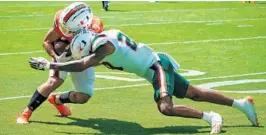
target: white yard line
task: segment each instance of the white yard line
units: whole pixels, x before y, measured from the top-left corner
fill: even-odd
[[[247,27],[255,27],[253,25],[249,25],[246,24],[242,25],[238,25],[236,26],[242,28]]]
[[[7,53],[0,53],[0,56],[12,55],[16,55],[29,54],[36,53],[45,52],[43,51],[39,50],[41,51],[33,51],[25,52],[21,52]]]
[[[152,25],[169,24],[181,24],[198,23],[217,23],[228,22],[243,21],[260,20],[266,20],[266,18],[242,18],[244,19],[239,19],[223,20],[191,20],[179,21],[167,22],[169,21],[155,22],[142,23],[122,24],[116,24],[104,25],[107,27],[118,27],[131,26],[135,26]],[[0,29],[0,32],[11,32],[28,31],[36,31],[43,30],[47,30],[50,28],[16,28],[14,29]]]
[[[213,77],[201,78],[189,79],[190,81],[203,80],[217,79],[228,78],[240,77],[247,76],[261,75],[266,74],[266,72],[260,72],[256,73],[244,74],[235,75],[221,76]]]
[[[200,11],[216,11],[225,10],[238,9],[236,8],[214,8],[212,9],[200,9],[184,10],[159,10],[143,11],[138,11],[122,12],[109,12],[109,14],[116,14],[120,13],[118,14],[129,13],[156,13],[173,12],[183,12]],[[26,14],[22,15],[11,15],[7,16],[1,15],[0,18],[24,18],[31,17],[48,16],[54,16],[54,14]],[[100,15],[100,18],[114,18],[118,16],[103,16],[101,17]]]
[[[144,11],[137,11],[121,12],[110,12],[113,13],[154,13],[169,12],[192,12],[196,11],[194,12],[207,11],[224,11],[229,10],[240,9],[242,8],[211,8],[209,9],[186,9],[170,10],[152,10],[148,11],[150,10]]]
[[[200,40],[182,41],[177,41],[169,42],[157,43],[153,43],[147,44],[151,46],[158,45],[165,45],[180,44],[184,44],[199,43],[204,43],[215,42],[230,41],[239,41],[246,40],[261,39],[266,39],[266,36],[258,36],[254,37],[249,37],[233,38],[217,39]]]
[[[48,30],[51,28],[19,28],[17,29],[7,29],[1,30],[0,28],[0,32],[13,32],[26,31],[35,31],[44,30]]]
[[[234,75],[224,76],[220,76],[204,78],[190,79],[190,81],[197,80],[205,80],[212,79],[229,78],[233,77],[248,76],[259,75],[266,74],[266,72],[258,72],[258,73],[242,74]],[[110,90],[115,89],[128,88],[144,86],[152,85],[148,83],[142,83],[144,84],[129,85],[117,86],[111,87],[107,87],[95,88],[95,90]],[[32,96],[33,95],[28,95],[24,96],[20,96],[10,97],[6,97],[0,98],[0,101],[15,99],[28,98]],[[259,93],[264,93],[260,91],[253,92],[255,91],[243,91],[246,93],[254,93],[258,92]],[[226,91],[224,92],[240,93],[239,91]],[[265,91],[264,89],[263,91]]]
[[[107,27],[111,27],[120,26],[120,27],[125,26],[136,26],[151,25],[169,24],[182,24],[197,23],[217,23],[228,22],[243,21],[259,20],[265,20],[266,18],[244,18],[242,19],[234,19],[228,20],[230,19],[226,20],[193,20],[177,21],[172,21],[174,22],[169,21],[157,22],[141,23],[124,24],[114,25],[107,25]]]
[[[256,39],[266,39],[266,36],[258,36],[256,37],[250,37],[234,38],[218,39],[212,39],[204,40],[200,40],[184,41],[180,41],[166,42],[156,43],[152,43],[146,44],[150,46],[159,45],[165,45],[182,44],[186,44],[197,43],[201,43],[218,42],[235,41],[251,40]],[[7,53],[9,52],[4,53],[0,53],[0,56],[17,55],[29,54],[36,53],[43,53],[44,51],[39,50],[37,51],[33,51],[23,52],[19,52]]]
[[[17,15],[13,16],[0,16],[0,19],[5,18],[3,19],[8,18],[13,18],[11,19],[18,18],[27,18],[38,17],[49,16],[53,16],[53,14],[31,14],[27,15],[19,15],[15,16]]]
[[[195,12],[204,11],[224,11],[228,10],[241,9],[245,9],[250,8],[248,7],[246,8],[218,8],[202,9],[186,9],[170,10],[144,10],[134,11],[118,12],[108,12],[108,14],[121,14],[136,13],[156,13],[171,12],[192,12],[197,11]],[[61,5],[52,5],[52,7],[61,6],[63,7],[66,6],[68,5],[63,5],[63,4]],[[5,11],[8,13],[13,13],[15,12]],[[40,7],[46,7],[44,6],[37,6]],[[11,7],[9,6],[5,6],[5,8],[7,7]],[[2,6],[0,5],[0,7],[4,7]],[[0,16],[0,17],[4,17],[2,16]],[[14,7],[16,6],[11,6]],[[21,12],[23,11],[18,11]],[[13,16],[16,17],[17,17],[17,16]],[[23,7],[25,7],[24,5]],[[4,10],[3,12],[5,12]],[[17,10],[16,12],[18,12]],[[48,15],[47,13],[46,15]],[[19,16],[21,15],[17,15]]]
[[[261,93],[266,93],[266,90],[264,89],[260,89],[262,90],[242,90],[234,91],[224,90],[221,92],[232,93],[252,93],[256,94]]]
[[[53,1],[50,0],[50,1],[49,5],[47,2],[43,4],[39,4],[38,2],[45,2],[45,0],[40,1],[32,0],[28,0],[35,3],[24,4],[19,5],[19,2],[18,4],[17,2],[18,5],[0,5],[0,9],[2,7],[8,8],[21,7],[25,8],[34,7],[60,7],[65,8],[63,7],[67,6],[73,2],[73,0],[68,0],[62,1],[64,0],[59,0],[59,2],[61,1],[62,3],[55,4],[55,2],[53,5]],[[131,4],[132,6],[133,2],[135,4],[143,4],[143,2],[128,1],[126,2],[117,2],[113,3],[112,1],[113,4],[118,5],[123,4],[123,5],[127,4]],[[8,0],[11,1],[26,1],[24,0]],[[95,3],[92,3],[92,5],[89,3],[88,3],[89,5],[94,6],[95,6]],[[86,3],[86,0],[85,1]]]
[[[242,8],[212,8],[206,9],[208,8],[202,9],[185,9],[169,10],[145,10],[133,11],[117,12],[108,12],[108,14],[120,14],[137,13],[155,13],[172,12],[192,12],[196,11],[194,12],[205,11],[223,11],[239,9],[243,10],[244,9],[251,9],[255,7],[244,7]],[[6,7],[4,8],[15,7],[61,7],[59,6],[63,7],[69,5],[67,4],[59,4],[55,5],[27,5],[11,6],[4,6],[0,5],[0,7]],[[2,11],[5,12],[9,13],[20,12],[24,12],[22,11]],[[266,8],[266,7],[257,7],[261,9]]]
[[[35,4],[37,5],[11,5],[13,6],[9,5],[0,5],[0,8],[5,7],[3,8],[8,8],[21,7],[25,8],[34,7],[63,7],[69,5],[67,4],[57,4],[51,5],[53,4],[45,5]]]
[[[44,17],[49,16],[53,17],[55,15],[53,14],[29,14],[27,15],[21,15],[13,16],[15,15],[11,16],[0,16],[0,19],[7,19],[9,18],[13,20],[17,18],[30,18],[35,17],[33,18],[40,19],[37,17]],[[130,20],[137,19],[139,20],[142,15],[138,15],[138,17],[127,17],[117,18],[117,16],[98,16],[102,19],[113,19],[126,20]],[[155,19],[157,18],[155,17],[154,17]]]
[[[170,10],[158,10],[136,11],[120,12],[110,12],[107,14],[123,14],[134,13],[138,13],[138,15],[140,15],[139,13],[156,13],[173,12],[191,12],[210,11],[223,11],[237,9],[247,9],[245,8],[214,8],[210,9],[186,9]],[[54,13],[50,14],[28,14],[12,15],[0,15],[0,19],[3,18],[22,18],[35,17],[50,16],[54,16]],[[117,18],[117,16],[100,16],[98,15],[102,15],[101,14],[97,14],[100,18]],[[22,12],[24,11],[7,11],[7,13],[11,13]],[[261,8],[266,8],[264,7],[258,7]],[[135,18],[138,19],[140,18]],[[133,19],[132,17],[131,19]],[[125,20],[127,20],[126,18]]]

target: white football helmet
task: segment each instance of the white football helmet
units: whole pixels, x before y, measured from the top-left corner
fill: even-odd
[[[61,27],[66,27],[63,29],[67,29],[67,32],[70,33],[76,33],[76,34],[81,30],[85,28],[86,29],[90,27],[92,21],[93,15],[91,8],[86,4],[82,2],[75,2],[65,8],[62,12],[60,16],[59,22]]]
[[[83,31],[81,32],[74,37],[70,45],[70,48],[72,53],[72,57],[76,60],[80,59],[91,54],[91,40],[93,36],[93,33],[92,33],[88,31]]]

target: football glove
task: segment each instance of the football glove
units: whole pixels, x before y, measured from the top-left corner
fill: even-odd
[[[43,70],[51,68],[50,67],[50,62],[49,61],[42,57],[30,57],[29,63],[31,67],[32,68],[38,70]]]

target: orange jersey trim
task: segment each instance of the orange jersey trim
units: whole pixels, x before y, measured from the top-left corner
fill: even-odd
[[[90,28],[88,29],[94,31],[96,33],[100,33],[104,30],[104,26],[102,20],[96,16],[93,16]]]

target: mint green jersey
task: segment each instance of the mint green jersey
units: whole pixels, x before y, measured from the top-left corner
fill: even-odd
[[[112,43],[115,48],[115,50],[111,55],[107,56],[103,59],[102,64],[103,64],[109,68],[114,69],[122,70],[126,72],[133,73],[141,77],[143,77],[147,79],[152,77],[146,77],[152,75],[150,68],[155,62],[159,60],[159,59],[156,53],[154,53],[152,49],[146,45],[142,44],[139,44],[135,42],[119,30],[108,30],[110,31],[105,31],[100,34],[101,35],[96,35],[93,37],[91,42],[92,44],[91,49],[93,53],[98,47],[99,47],[108,41]]]

